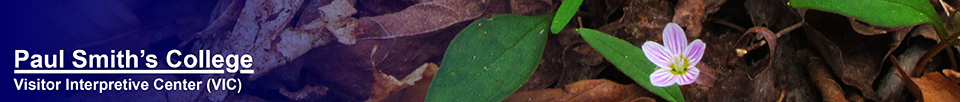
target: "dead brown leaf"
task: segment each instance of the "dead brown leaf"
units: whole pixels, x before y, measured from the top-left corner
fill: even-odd
[[[321,96],[326,95],[328,90],[331,90],[327,87],[323,86],[304,86],[304,87],[299,90],[300,91],[292,92],[286,90],[288,89],[282,88],[278,92],[285,96],[289,99],[297,101],[314,101],[320,98],[318,97]]]
[[[245,0],[233,0],[229,1],[223,0],[225,1],[219,1],[211,14],[210,18],[211,20],[209,25],[204,29],[192,35],[186,34],[179,37],[186,42],[194,39],[195,38],[205,38],[217,36],[225,36],[228,31],[232,31],[236,23],[241,11],[246,3],[245,4]]]
[[[782,94],[783,90],[777,88],[776,83],[777,73],[776,69],[772,68],[763,68],[762,71],[751,80],[751,84],[755,87],[751,90],[751,96],[749,101],[758,102],[774,102],[779,99],[780,94]],[[772,64],[769,66],[773,66]]]
[[[294,17],[303,2],[299,0],[283,1],[260,1],[252,0],[243,2],[231,2],[217,18],[211,26],[192,37],[198,39],[196,44],[193,49],[208,49],[215,53],[245,53],[254,56],[255,61],[252,67],[257,73],[249,77],[255,79],[279,65],[283,65],[305,53],[310,49],[331,42],[330,34],[322,29],[316,29],[288,28],[287,25]],[[214,12],[215,16],[219,12]]]
[[[890,43],[890,48],[884,56],[883,61],[889,57],[891,53],[893,53],[899,46],[902,42],[915,26],[895,27],[876,26],[863,22],[859,21],[852,17],[847,17],[852,29],[858,33],[869,36],[875,35],[886,34],[894,34],[890,35],[893,39],[893,43]]]
[[[921,36],[925,38],[934,40],[938,42],[942,41],[941,40],[937,34],[937,32],[933,26],[931,25],[919,25],[911,31],[911,36]]]
[[[774,30],[780,29],[784,29],[798,21],[798,17],[793,12],[793,8],[787,5],[787,0],[746,0],[743,4],[744,8],[746,9],[746,13],[750,16],[753,26],[758,27],[765,27]],[[781,31],[776,33],[782,33]]]
[[[819,32],[813,29],[813,27],[804,27],[807,33],[806,35],[809,41],[808,42],[816,49],[830,67],[832,69],[844,68],[843,63],[842,56],[840,49],[836,44],[829,40]]]
[[[553,10],[553,0],[509,0],[510,2],[511,14],[530,15],[543,14],[548,12],[552,12]],[[494,4],[487,4],[490,5],[496,5]],[[588,1],[583,1],[586,2]]]
[[[284,65],[306,53],[311,49],[318,46],[326,44],[334,40],[331,31],[344,31],[342,30],[329,30],[327,26],[341,26],[342,22],[314,22],[294,28],[288,25],[294,21],[300,9],[317,9],[315,8],[304,8],[301,6],[304,2],[300,0],[278,1],[263,1],[251,0],[247,1],[240,0],[236,1],[221,1],[212,14],[212,24],[205,29],[189,37],[180,37],[195,39],[186,41],[195,41],[193,48],[194,53],[199,50],[211,50],[211,53],[241,53],[253,55],[256,60],[251,69],[255,70],[255,74],[249,76],[251,80],[255,80],[259,77],[271,72],[275,68],[279,66]],[[336,12],[326,12],[322,21],[341,21],[346,22],[351,20],[342,20],[346,15],[350,15],[352,7],[350,8],[326,8],[329,9],[337,9]],[[209,93],[204,93],[209,101],[222,101],[228,93],[225,91],[216,91]],[[206,75],[201,77],[230,77],[236,74],[224,74],[222,75]],[[339,4],[333,6],[350,6],[348,0],[338,0]]]
[[[943,69],[942,72],[947,78],[948,79],[949,79],[955,82],[956,83],[960,84],[960,72],[955,71],[951,69]]]
[[[624,14],[622,18],[606,25],[601,26],[598,30],[609,33],[614,36],[629,41],[633,41],[642,43],[644,41],[652,41],[659,42],[660,35],[662,30],[666,24],[671,22],[672,15],[669,14],[674,10],[670,6],[669,2],[661,0],[632,0],[623,9]]]
[[[702,30],[702,22],[705,21],[706,15],[706,5],[705,0],[678,0],[675,10],[672,23],[674,22],[681,26],[686,28],[685,33],[691,37],[698,38],[701,30]]]
[[[871,35],[884,34],[888,32],[886,29],[883,29],[877,26],[872,26],[863,22],[858,21],[854,18],[852,17],[848,17],[852,28],[857,32],[861,34],[867,35]]]
[[[427,92],[432,81],[433,77],[438,69],[436,65],[432,63],[428,63],[427,69],[419,76],[423,77],[418,81],[414,82],[411,86],[397,92],[395,92],[385,99],[382,100],[401,102],[422,102],[425,100]],[[409,80],[406,78],[412,78],[408,76],[403,80]]]
[[[455,35],[467,25],[467,23],[460,23],[451,27],[435,32],[428,33],[421,36],[412,36],[389,39],[376,39],[360,40],[355,44],[351,45],[335,44],[314,48],[301,57],[312,63],[305,63],[302,77],[307,78],[304,80],[320,80],[312,83],[321,84],[332,88],[328,99],[334,99],[350,101],[361,101],[368,100],[372,91],[372,87],[375,81],[373,71],[379,71],[386,75],[399,76],[406,76],[414,71],[424,63],[431,62],[439,62],[442,58],[444,50]],[[305,82],[309,85],[312,82]]]
[[[693,38],[699,38],[700,34],[703,29],[703,22],[707,19],[707,14],[712,13],[717,11],[721,4],[725,3],[725,0],[678,0],[674,10],[674,13],[672,22],[676,23],[684,28],[686,34]]]
[[[247,94],[242,94],[244,95],[235,95],[227,96],[224,101],[227,102],[270,102],[270,101],[260,98],[260,97]]]
[[[813,81],[820,91],[824,101],[831,102],[849,102],[844,96],[844,92],[839,85],[833,78],[834,77],[827,67],[825,62],[821,58],[817,57],[811,57],[809,63],[808,68],[807,68]]]
[[[948,79],[941,74],[936,72],[933,72],[924,74],[921,78],[910,78],[914,80],[921,90],[923,94],[922,100],[925,102],[960,102],[960,88],[957,84],[953,83]]]
[[[866,102],[866,99],[860,94],[862,93],[856,92],[850,92],[844,95],[847,95],[845,96],[849,101],[846,102]],[[841,100],[840,102],[842,102]]]
[[[844,84],[852,86],[860,90],[866,99],[875,100],[881,100],[874,90],[872,85],[879,74],[881,70],[881,66],[884,55],[892,48],[889,44],[893,40],[890,34],[884,35],[867,36],[860,34],[853,30],[844,26],[848,26],[847,18],[843,16],[819,11],[808,11],[806,18],[809,26],[804,26],[810,28],[807,33],[814,32],[823,32],[823,37],[809,37],[816,34],[808,34],[808,39],[810,43],[814,43],[814,47],[821,52],[826,60],[831,66],[834,73],[843,73],[837,75]],[[834,42],[836,46],[823,45],[815,44],[827,41]],[[839,53],[835,52],[837,50],[841,51]]]
[[[357,30],[361,32],[347,33],[337,34],[338,39],[382,39],[416,35],[439,30],[460,22],[473,19],[482,15],[484,10],[483,3],[479,0],[435,0],[435,1],[419,3],[398,12],[371,17],[359,18],[357,22]]]
[[[535,71],[530,80],[523,85],[518,91],[523,91],[544,89],[550,87],[557,87],[575,82],[577,81],[597,78],[600,74],[603,71],[611,65],[602,63],[604,60],[601,54],[591,47],[572,29],[563,30],[553,38],[548,39],[543,58],[540,65]]]
[[[936,11],[943,11],[946,16],[951,16],[951,12],[952,13],[958,10],[955,9],[957,8],[952,7],[946,0],[933,0],[938,2],[933,3],[935,4],[933,5],[938,5],[940,6],[938,10]],[[953,0],[952,2],[956,2],[957,1]]]
[[[515,93],[503,101],[508,102],[535,102],[558,101],[564,101],[583,102],[588,101],[607,102],[630,101],[639,101],[643,102],[653,100],[646,97],[640,97],[640,91],[642,88],[635,84],[626,85],[617,83],[603,79],[594,79],[590,80],[583,80],[567,85],[562,89],[548,89],[529,91],[523,91]]]
[[[918,43],[906,48],[906,50],[898,56],[894,56],[900,60],[890,62],[899,62],[899,64],[895,63],[888,71],[889,73],[885,74],[877,81],[881,81],[877,88],[877,92],[880,97],[882,97],[881,101],[889,102],[892,101],[909,101],[909,97],[910,91],[913,91],[916,87],[911,80],[903,80],[905,79],[909,79],[905,77],[901,78],[899,74],[902,73],[897,69],[903,68],[906,72],[904,73],[911,73],[911,72],[915,65],[914,63],[918,61],[919,59],[926,51],[932,44],[924,44]],[[927,66],[928,67],[936,67],[935,65]],[[897,67],[896,65],[900,65],[902,67]]]
[[[388,101],[387,98],[408,87],[416,85],[415,83],[422,79],[427,78],[432,78],[436,71],[439,69],[437,65],[432,63],[425,63],[414,71],[406,76],[402,80],[398,80],[394,77],[392,75],[388,75],[378,71],[375,71],[374,76],[375,81],[372,87],[371,97],[365,101],[370,102],[375,102]],[[424,85],[429,86],[429,83]]]

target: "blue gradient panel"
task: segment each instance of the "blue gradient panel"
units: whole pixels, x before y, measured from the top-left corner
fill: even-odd
[[[217,0],[145,0],[125,1],[103,0],[79,0],[73,1],[51,0],[17,0],[2,2],[2,19],[2,33],[4,57],[3,64],[5,78],[2,87],[5,99],[12,102],[25,101],[99,101],[107,98],[113,101],[160,101],[164,99],[168,101],[185,101],[183,97],[195,97],[205,94],[207,90],[181,91],[155,90],[155,85],[164,85],[154,83],[156,78],[162,78],[166,81],[175,82],[201,81],[207,85],[207,78],[201,78],[205,75],[219,75],[217,74],[60,74],[14,74],[14,70],[111,70],[124,69],[119,67],[98,69],[82,68],[77,68],[72,65],[76,60],[72,54],[75,50],[83,50],[88,54],[114,54],[110,50],[123,51],[128,50],[139,57],[138,69],[154,70],[173,69],[166,65],[166,54],[172,50],[180,50],[184,54],[196,54],[191,52],[200,49],[190,49],[193,43],[181,40],[178,35],[195,33],[208,24],[210,14]],[[86,81],[106,81],[127,82],[123,88],[130,88],[134,85],[133,81],[142,81],[149,85],[149,90],[129,90],[125,91],[109,90],[101,92],[97,90],[66,90],[67,80],[74,81],[82,79]],[[63,67],[53,67],[31,68],[30,64],[33,58],[23,61],[15,61],[35,54],[46,55],[45,59],[62,61]],[[16,83],[33,81],[40,82],[39,80],[50,81],[61,81],[56,90],[42,89],[37,90],[17,89]],[[144,61],[146,60],[140,50],[147,54],[156,54],[155,59],[159,65],[155,68],[147,68]],[[28,51],[30,55],[14,52],[18,50]],[[232,77],[239,79],[245,75]],[[173,59],[180,59],[185,57],[180,56]],[[15,64],[19,64],[19,68],[15,68]],[[61,49],[63,54],[59,55]],[[48,84],[37,84],[43,86]]]

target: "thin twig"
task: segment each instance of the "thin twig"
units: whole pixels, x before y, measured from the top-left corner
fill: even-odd
[[[785,33],[790,32],[794,30],[803,26],[804,23],[805,25],[805,21],[800,21],[802,22],[799,22],[795,24],[783,29],[776,33],[776,34],[778,38]]]
[[[771,65],[766,67],[768,68],[772,67],[777,57],[775,52],[776,50],[778,36],[774,35],[772,31],[764,27],[753,27],[748,30],[748,31],[744,33],[744,35],[752,33],[755,33],[761,35],[767,43],[768,44],[770,60],[769,59],[769,63]]]
[[[577,17],[579,28],[583,28],[582,18],[581,20],[581,18],[583,17]]]
[[[904,70],[901,65],[899,60],[895,57],[890,57],[891,64],[892,62],[894,66],[895,66],[899,73],[898,75],[902,81],[906,84],[909,91],[918,99],[923,99],[922,91],[921,93],[919,88],[916,84]]]
[[[711,19],[712,22],[718,24],[729,27],[731,28],[739,31],[742,32],[746,31],[746,29],[740,26],[737,26],[737,25],[730,22],[729,22],[722,20],[715,19]]]
[[[803,21],[801,21],[779,31],[780,32],[774,33],[769,29],[765,27],[753,27],[748,30],[739,38],[738,38],[737,42],[739,42],[742,38],[751,33],[755,33],[763,37],[763,38],[769,46],[769,57],[770,55],[771,59],[769,62],[771,65],[777,57],[775,52],[777,45],[778,44],[776,40],[782,36],[784,34],[792,31],[803,26],[806,23]],[[747,49],[752,50],[756,48],[752,46]],[[724,22],[726,21],[716,20],[714,21],[719,22]],[[757,44],[759,45],[763,45],[761,41],[761,44]],[[755,46],[758,47],[760,46]]]

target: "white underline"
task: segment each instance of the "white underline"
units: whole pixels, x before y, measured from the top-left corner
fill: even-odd
[[[226,73],[226,70],[221,69],[217,70],[14,70],[14,74],[222,74]],[[242,74],[253,74],[255,70],[238,70]]]

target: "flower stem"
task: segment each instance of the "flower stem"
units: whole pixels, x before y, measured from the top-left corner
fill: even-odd
[[[956,37],[960,37],[960,33],[954,33],[942,38],[941,37],[942,41],[936,45],[930,50],[924,54],[916,64],[916,66],[913,71],[911,76],[916,76],[922,74],[926,64],[928,62],[936,55],[941,51],[950,46],[951,45],[955,44],[958,39]],[[939,33],[941,33],[937,35],[949,34],[948,33],[945,27],[940,23],[936,23],[933,25],[938,32]],[[952,62],[950,63],[954,63],[956,62]]]

